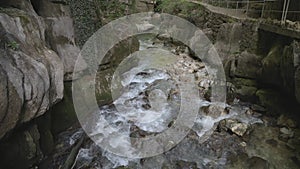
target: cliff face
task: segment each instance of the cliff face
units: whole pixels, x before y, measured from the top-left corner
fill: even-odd
[[[32,120],[44,114],[51,107],[63,98],[64,81],[72,80],[71,75],[75,63],[80,50],[75,44],[74,39],[73,22],[69,14],[68,7],[64,1],[36,0],[8,0],[0,2],[0,139],[11,139],[16,141],[9,141],[1,146],[1,154],[7,151],[6,157],[9,161],[9,155],[17,159],[15,161],[26,161],[23,167],[30,166],[35,160],[40,159],[41,155],[39,144],[40,139],[45,133],[38,132],[39,126],[32,124]],[[11,134],[13,130],[20,127],[22,125],[22,131],[17,134]],[[78,61],[82,63],[82,71],[86,65],[83,61]],[[6,151],[5,147],[9,147]],[[0,160],[5,162],[5,159]]]
[[[75,17],[75,28],[77,28],[77,43],[83,45],[88,38],[104,23],[89,14],[83,7],[87,7],[93,15],[96,9],[92,8],[94,2],[79,1],[49,0],[6,0],[0,2],[0,153],[4,157],[0,159],[0,168],[28,168],[40,163],[43,158],[52,152],[54,144],[54,136],[60,132],[68,128],[76,122],[76,115],[73,106],[71,88],[72,75],[75,62],[80,62],[81,68],[77,71],[84,71],[87,65],[83,60],[76,60],[80,50],[75,43],[75,38],[73,22],[72,18]],[[116,58],[123,58],[138,49],[138,41],[133,38],[126,40],[110,51],[107,57],[110,67],[102,70],[100,65],[100,73],[98,77],[101,84],[109,82],[101,76],[107,72],[112,72]],[[98,83],[97,88],[98,99],[101,104],[104,98],[104,103],[107,102],[107,90],[102,90],[103,86]],[[88,27],[93,27],[93,29],[85,29]],[[69,9],[69,3],[73,12]],[[95,27],[91,26],[92,21]],[[15,160],[15,164],[10,162]]]

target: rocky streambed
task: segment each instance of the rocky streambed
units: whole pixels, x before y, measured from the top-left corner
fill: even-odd
[[[210,101],[210,87],[213,82],[207,71],[204,63],[193,57],[188,48],[182,45],[172,43],[170,39],[158,36],[140,36],[139,40],[140,44],[139,55],[135,57],[130,56],[123,61],[121,66],[115,71],[120,74],[122,93],[115,95],[116,99],[110,104],[102,106],[89,117],[89,126],[84,128],[88,128],[95,137],[89,138],[81,127],[76,125],[59,135],[54,153],[39,167],[44,168],[103,168],[107,169],[114,168],[171,168],[273,168],[288,169],[300,167],[300,131],[295,121],[284,115],[277,117],[268,116],[264,107],[240,101],[229,93],[227,105]],[[194,77],[197,90],[197,105],[189,105],[192,111],[193,107],[200,108],[189,132],[178,144],[171,146],[165,151],[154,156],[139,156],[138,149],[141,145],[135,140],[159,135],[175,125],[179,116],[182,96],[182,89],[178,84],[190,76]],[[109,151],[103,146],[97,146],[94,141],[99,142],[125,153],[127,157],[117,155]],[[153,64],[153,68],[143,69],[145,64]],[[137,66],[128,68],[129,63]],[[164,66],[164,69],[158,69],[160,64]],[[156,151],[155,147],[150,147],[151,151]],[[229,86],[227,91],[230,91],[233,86]],[[182,113],[188,115],[189,111]],[[131,158],[136,156],[141,158]]]

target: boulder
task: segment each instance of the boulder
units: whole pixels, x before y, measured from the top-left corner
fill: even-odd
[[[226,119],[225,122],[225,127],[231,131],[239,136],[243,136],[247,131],[249,127],[249,125],[245,123],[243,123],[233,119]]]
[[[235,77],[237,77],[249,79],[256,79],[257,77],[260,73],[260,68],[261,66],[260,61],[260,57],[254,54],[249,53],[246,51],[244,52],[242,52],[236,59],[234,63],[234,64],[231,65],[231,68],[230,75],[232,75]]]

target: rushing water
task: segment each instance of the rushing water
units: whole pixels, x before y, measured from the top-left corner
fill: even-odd
[[[224,168],[237,161],[243,157],[238,154],[248,154],[244,147],[248,144],[241,138],[249,129],[253,124],[261,124],[264,122],[248,106],[244,106],[237,100],[230,105],[211,102],[204,97],[209,91],[209,87],[212,82],[205,68],[201,62],[189,57],[187,49],[181,46],[167,45],[160,41],[149,36],[140,38],[140,51],[146,50],[150,48],[159,48],[164,49],[151,53],[151,50],[139,58],[143,63],[129,69],[120,69],[123,71],[118,72],[121,77],[122,93],[117,94],[113,104],[103,106],[96,112],[92,115],[93,122],[89,124],[91,129],[91,135],[96,137],[96,142],[106,143],[111,147],[122,151],[133,156],[137,154],[137,147],[131,138],[142,138],[156,135],[165,131],[175,123],[180,109],[181,98],[180,89],[177,83],[182,80],[182,76],[193,75],[199,88],[199,99],[198,103],[200,108],[197,117],[194,121],[194,125],[188,135],[177,145],[162,154],[151,157],[141,159],[124,157],[116,155],[105,150],[90,141],[84,143],[76,156],[76,158],[73,168],[113,168],[124,166],[132,168]],[[143,69],[146,63],[165,64],[162,60],[157,61],[150,56],[157,55],[164,56],[168,55],[174,58],[167,58],[166,64],[172,62],[165,70],[153,69]],[[74,145],[79,138],[83,136],[83,130],[79,129],[69,137],[68,142],[69,146]],[[221,123],[225,123],[224,127],[234,133],[223,132]],[[242,163],[231,166],[238,168],[242,165],[247,165]],[[271,162],[266,162],[269,167],[275,167]],[[255,153],[252,148],[252,157]],[[248,157],[242,160],[247,160]]]

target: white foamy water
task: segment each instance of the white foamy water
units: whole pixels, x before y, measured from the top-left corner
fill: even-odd
[[[108,159],[112,165],[107,165],[106,168],[113,168],[121,166],[128,166],[130,162],[137,162],[137,159],[129,158],[139,156],[138,147],[131,137],[133,133],[140,137],[158,134],[167,130],[172,123],[176,123],[176,118],[178,114],[180,106],[180,95],[172,92],[179,90],[175,83],[181,80],[172,76],[183,73],[179,71],[195,72],[190,69],[192,64],[186,63],[182,60],[172,65],[178,70],[171,74],[165,70],[155,69],[144,69],[149,64],[155,65],[158,68],[166,64],[169,59],[174,63],[178,60],[160,56],[169,53],[164,52],[158,56],[153,58],[148,56],[141,60],[138,60],[138,66],[129,68],[125,65],[121,70],[126,72],[118,72],[120,82],[122,90],[120,95],[114,100],[113,105],[103,106],[99,111],[95,113],[94,119],[95,123],[89,124],[93,127],[90,134],[96,143],[108,145],[110,148],[119,152],[124,152],[124,154],[114,154],[104,149],[101,155]],[[240,121],[247,124],[260,123],[262,122],[258,119],[244,114],[248,107],[237,106],[233,106],[217,103],[212,103],[201,98],[196,102],[201,107],[206,107],[212,105],[216,105],[224,108],[229,107],[230,111],[226,114],[222,114],[218,116],[214,117],[199,110],[198,117],[194,120],[194,125],[192,129],[199,136],[199,141],[203,142],[208,139],[215,129],[216,125],[222,120],[230,118],[238,119]],[[204,70],[200,70],[196,73],[200,80],[198,87],[208,88],[213,82],[206,78],[208,73]],[[182,159],[186,161],[192,161],[197,152],[195,152],[186,158]],[[209,163],[215,159],[204,158],[201,163]],[[149,44],[150,41],[141,45],[141,50],[145,50]],[[82,149],[81,156],[88,158],[86,151]],[[225,163],[222,159],[218,163]],[[128,157],[120,157],[125,154]]]

